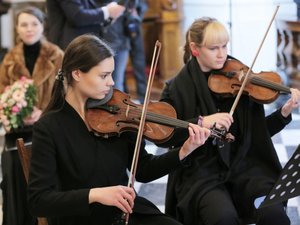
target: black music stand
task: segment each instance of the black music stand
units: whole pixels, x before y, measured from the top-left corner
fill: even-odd
[[[291,158],[285,166],[279,177],[279,178],[274,186],[271,191],[261,204],[259,207],[260,208],[271,205],[276,203],[283,202],[289,199],[300,195],[300,146],[299,144],[296,150]]]

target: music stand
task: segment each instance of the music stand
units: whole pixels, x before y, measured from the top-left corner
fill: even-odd
[[[261,204],[259,207],[260,208],[271,205],[276,203],[283,202],[289,199],[297,196],[300,195],[300,146],[299,144],[296,150],[291,158],[285,166],[278,179],[271,191]]]

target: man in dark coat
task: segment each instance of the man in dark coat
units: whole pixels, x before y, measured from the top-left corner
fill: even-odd
[[[117,4],[112,1],[99,1],[97,2],[93,0],[48,0],[46,2],[48,17],[48,28],[49,30],[48,39],[52,42],[59,45],[63,49],[76,37],[82,34],[88,33],[92,33],[99,36],[104,26],[109,24],[109,20],[117,20],[122,14],[124,10],[124,7]]]
[[[47,0],[47,8],[49,20],[49,39],[60,46],[63,49],[77,36],[88,33],[93,34],[107,41],[116,53],[115,58],[115,69],[113,75],[115,83],[114,88],[124,91],[124,84],[125,74],[130,46],[130,39],[125,30],[125,15],[124,13],[125,7],[118,4],[112,0]]]

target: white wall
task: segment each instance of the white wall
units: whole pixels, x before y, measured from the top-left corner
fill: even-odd
[[[257,51],[269,24],[274,13],[275,9],[278,4],[280,5],[276,18],[277,19],[283,16],[296,16],[296,4],[291,0],[212,0],[208,1],[202,0],[183,0],[184,4],[184,13],[185,17],[184,24],[184,31],[186,31],[195,18],[206,16],[215,17],[227,27],[231,35],[231,42],[229,46],[230,54],[239,59],[245,64],[249,66],[251,65]],[[253,68],[254,72],[274,70],[276,69],[276,50],[277,38],[275,22],[274,21]],[[232,25],[230,30],[230,21]]]
[[[13,41],[14,25],[11,18],[12,18],[12,12],[10,9],[7,14],[1,16],[1,43],[3,48],[9,48],[13,47]]]

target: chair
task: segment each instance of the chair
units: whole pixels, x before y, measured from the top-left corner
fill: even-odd
[[[16,142],[18,153],[23,170],[26,182],[28,183],[29,173],[30,162],[31,156],[31,143],[26,143],[26,146],[22,138],[18,138],[16,141]],[[47,219],[42,217],[38,217],[37,219],[38,221],[37,225],[48,225]]]

